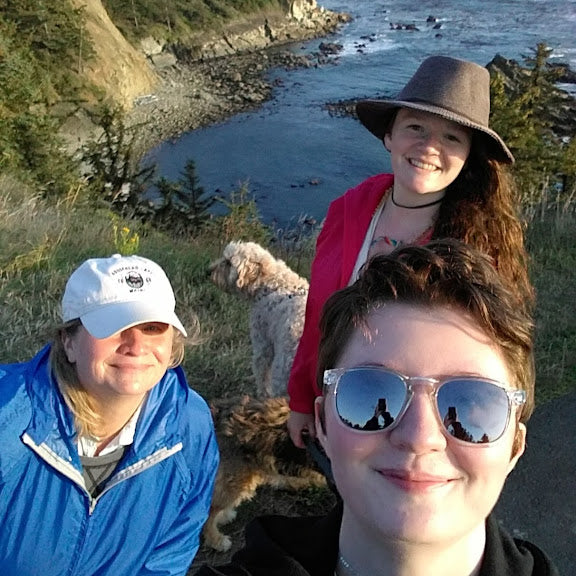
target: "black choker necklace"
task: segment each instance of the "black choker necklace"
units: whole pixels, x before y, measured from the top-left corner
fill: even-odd
[[[420,205],[415,206],[411,206],[400,204],[395,201],[394,194],[394,189],[392,189],[391,196],[391,200],[394,205],[401,208],[406,209],[419,209],[429,207],[441,203],[444,197],[438,199],[431,202]]]

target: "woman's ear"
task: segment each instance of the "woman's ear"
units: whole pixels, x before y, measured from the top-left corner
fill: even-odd
[[[390,154],[390,135],[388,131],[387,133],[385,133],[383,140],[382,139],[385,148]]]
[[[62,330],[59,336],[62,341],[63,348],[69,363],[74,364],[77,358],[76,355],[76,349],[74,335],[69,334],[66,330]]]
[[[513,470],[522,454],[524,453],[526,445],[526,426],[522,423],[518,423],[516,430],[512,448],[512,453],[508,469],[508,474]]]

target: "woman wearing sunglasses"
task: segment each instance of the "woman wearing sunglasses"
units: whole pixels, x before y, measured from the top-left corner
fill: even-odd
[[[456,240],[444,240],[422,247],[406,247],[370,260],[355,283],[331,296],[322,314],[318,378],[324,392],[315,404],[316,434],[331,461],[333,474],[342,501],[328,516],[317,518],[266,517],[255,520],[247,530],[246,547],[234,556],[232,564],[219,569],[203,568],[198,574],[324,576],[554,576],[558,573],[544,553],[531,543],[513,539],[490,514],[508,476],[525,449],[526,423],[534,406],[534,380],[531,318],[524,308],[518,307],[512,290],[504,286],[489,258]]]

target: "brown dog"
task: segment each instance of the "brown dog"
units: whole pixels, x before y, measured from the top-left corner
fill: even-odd
[[[306,451],[296,448],[290,440],[286,425],[290,410],[285,396],[258,400],[247,396],[218,400],[211,403],[221,458],[209,517],[203,531],[205,545],[221,552],[229,550],[232,544],[230,537],[223,534],[218,527],[235,519],[237,506],[243,501],[251,499],[259,486],[268,485],[282,489],[299,490],[313,486],[326,486],[325,477],[316,470]]]

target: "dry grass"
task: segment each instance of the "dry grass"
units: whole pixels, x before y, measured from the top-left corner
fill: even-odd
[[[529,229],[528,244],[532,259],[532,276],[537,291],[536,330],[537,401],[542,402],[576,389],[576,230],[574,215],[565,214],[552,220],[548,219],[533,221]]]
[[[576,186],[565,192],[551,192],[546,181],[528,193],[523,202],[527,223],[527,245],[531,258],[531,276],[537,292],[535,349],[537,373],[537,402],[543,402],[576,389]]]

